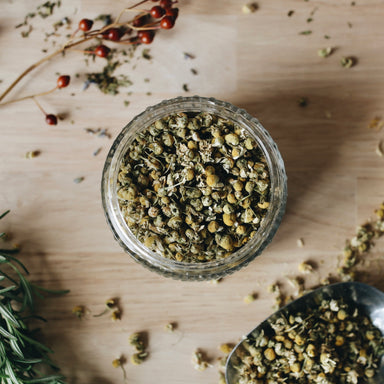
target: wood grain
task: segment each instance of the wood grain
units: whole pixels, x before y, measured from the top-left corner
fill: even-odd
[[[33,103],[29,101],[0,108],[0,152],[0,210],[11,209],[11,213],[1,224],[23,248],[21,256],[31,272],[31,278],[46,287],[69,288],[72,292],[63,298],[48,298],[40,305],[41,312],[49,321],[44,330],[45,339],[55,351],[54,357],[71,383],[88,384],[96,382],[102,384],[123,382],[121,371],[113,368],[111,361],[122,354],[129,356],[132,352],[127,336],[134,331],[148,331],[150,358],[141,366],[126,365],[129,383],[138,384],[153,382],[173,384],[212,383],[218,380],[216,360],[220,353],[217,347],[224,342],[235,342],[272,312],[273,296],[266,288],[277,280],[286,285],[286,276],[297,276],[297,265],[303,260],[313,260],[318,267],[316,274],[307,278],[308,286],[335,269],[346,239],[353,236],[355,227],[371,217],[375,208],[384,200],[384,160],[374,152],[384,133],[367,128],[375,116],[384,118],[384,30],[382,26],[384,7],[383,1],[338,1],[261,0],[255,14],[243,15],[239,1],[180,0],[181,14],[175,29],[158,35],[151,49],[152,61],[136,60],[119,68],[133,80],[132,95],[105,96],[92,87],[83,92],[84,72],[102,67],[100,59],[87,68],[80,52],[72,52],[37,69],[10,94],[9,99],[49,89],[60,72],[72,75],[72,86],[40,100],[46,111],[66,116],[56,127],[47,126]],[[188,94],[218,97],[244,108],[260,119],[277,143],[286,164],[289,193],[287,211],[277,235],[267,250],[246,268],[217,284],[173,281],[148,271],[125,255],[115,242],[105,221],[100,198],[100,180],[103,163],[113,139],[130,119],[147,107],[164,99]],[[4,1],[0,3],[1,91],[29,65],[43,56],[41,49],[53,49],[52,42],[44,42],[44,33],[52,29],[52,24],[66,15],[76,24],[83,17],[93,18],[101,13],[117,14],[129,1],[66,0],[50,19],[33,19],[34,29],[26,40],[15,27],[41,2],[28,0]],[[383,266],[383,240],[378,240],[374,250],[375,262],[365,264],[364,280],[384,289],[379,272]],[[106,298],[119,297],[123,313],[121,322],[112,323],[108,316],[95,318],[91,315],[102,312]],[[189,361],[196,347],[205,350],[212,360],[212,367],[203,372],[196,372]],[[71,314],[72,307],[78,304],[86,305],[90,312],[81,322]],[[358,59],[357,65],[349,69],[341,68],[340,59],[350,54]],[[112,139],[87,135],[85,128],[107,129]],[[325,59],[318,56],[318,48],[334,47],[333,55]],[[178,330],[171,335],[162,329],[169,321],[178,322]],[[252,292],[258,293],[258,300],[248,305],[244,304],[243,297]],[[29,150],[41,150],[41,156],[29,160],[23,155]],[[300,108],[297,102],[300,97],[308,97],[308,107]],[[185,60],[184,52],[194,53],[195,59]],[[297,238],[304,239],[305,247],[297,248]],[[86,179],[77,185],[72,181],[81,175]],[[304,30],[312,30],[312,35],[299,35]],[[183,92],[183,84],[188,84],[190,93]],[[102,151],[97,157],[92,154],[100,146]],[[198,71],[198,75],[191,74],[191,67]]]

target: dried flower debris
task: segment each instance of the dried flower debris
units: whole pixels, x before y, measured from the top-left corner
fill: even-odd
[[[238,384],[271,383],[281,383],[294,382],[299,384],[314,383],[335,383],[335,377],[340,384],[364,382],[368,378],[373,377],[377,371],[384,348],[384,340],[379,329],[377,329],[359,308],[352,304],[346,303],[341,299],[335,300],[324,297],[319,304],[307,305],[303,311],[288,316],[282,315],[272,318],[269,322],[270,328],[255,335],[248,337],[241,347],[236,350],[237,361],[234,365],[239,375]]]
[[[302,238],[298,238],[300,239],[297,239],[297,245],[299,248],[303,248],[305,244],[303,239]]]
[[[311,263],[307,261],[302,261],[298,266],[299,273],[300,272],[305,273],[309,273],[313,272],[314,269],[312,264]]]
[[[380,118],[382,117],[374,117],[369,123],[368,128],[376,131],[380,131],[384,126],[384,121]]]
[[[123,378],[126,383],[127,377],[126,371],[124,367],[124,366],[127,362],[126,357],[123,355],[119,355],[121,356],[117,358],[112,361],[112,366],[115,368],[121,368],[123,373]]]
[[[253,302],[257,299],[258,295],[257,293],[253,292],[247,295],[243,298],[243,302],[246,304],[249,304]]]
[[[171,322],[167,323],[164,327],[164,331],[165,330],[168,332],[173,333],[177,328],[177,323],[173,322]]]
[[[187,113],[180,112],[158,120],[141,132],[134,140],[128,148],[121,163],[117,182],[119,205],[125,220],[135,236],[148,248],[168,258],[182,262],[196,262],[201,263],[224,258],[247,243],[256,233],[269,208],[270,188],[269,169],[262,151],[255,141],[246,131],[230,121],[209,113]]]
[[[134,347],[135,351],[135,353],[131,355],[130,362],[135,365],[139,365],[141,364],[146,360],[148,356],[147,347],[147,337],[145,333],[141,332],[135,332],[130,335],[129,340],[129,344]]]
[[[337,271],[338,275],[342,281],[353,281],[356,277],[356,272],[355,268],[359,262],[363,260],[365,254],[372,248],[374,241],[384,235],[384,202],[375,212],[377,217],[376,220],[364,224],[358,228],[355,237],[348,241],[343,252],[343,258]]]
[[[81,176],[82,177],[78,177],[73,180],[73,181],[75,184],[79,184],[83,182],[85,179],[85,177]]]
[[[219,384],[226,384],[225,377],[225,368],[229,354],[230,354],[235,346],[233,343],[222,343],[218,348],[222,353],[223,355],[218,358],[218,364],[219,380]]]
[[[318,50],[318,56],[321,57],[325,58],[329,57],[333,52],[335,50],[331,47],[326,47],[328,48],[322,48]]]
[[[112,321],[122,320],[121,319],[122,311],[119,305],[119,299],[117,298],[109,298],[105,303],[105,309],[100,313],[96,315],[93,316],[96,317],[100,317],[107,313],[110,313],[110,317]]]
[[[259,7],[257,3],[253,2],[245,4],[242,7],[242,13],[245,14],[249,14],[253,13],[257,11]]]
[[[349,56],[347,57],[342,57],[340,63],[343,68],[350,68],[354,67],[357,63],[357,59],[355,57]]]
[[[207,357],[205,353],[198,349],[196,349],[193,353],[192,355],[191,362],[194,368],[195,369],[199,371],[203,371],[207,369],[207,368],[211,366]]]
[[[30,151],[26,152],[25,157],[25,158],[30,159],[35,158],[39,156],[40,156],[41,152],[40,150],[32,150],[34,151]]]
[[[80,319],[84,318],[84,317],[88,311],[84,305],[77,305],[73,307],[72,312],[76,317]]]
[[[331,280],[334,282],[341,281],[354,281],[357,277],[356,275],[358,264],[364,261],[364,257],[372,247],[375,240],[384,235],[384,202],[375,212],[377,218],[358,227],[356,235],[350,240],[348,240],[344,250],[335,275],[320,279],[318,286],[326,285],[330,284]],[[287,283],[294,288],[294,292],[290,295],[283,289],[283,285],[279,282],[272,284],[268,287],[268,291],[274,294],[274,303],[273,308],[278,309],[284,306],[293,300],[312,290],[310,288],[306,288],[303,276],[288,277],[285,278]],[[298,264],[298,270],[302,275],[311,274],[315,269],[315,265],[311,262],[305,261]]]

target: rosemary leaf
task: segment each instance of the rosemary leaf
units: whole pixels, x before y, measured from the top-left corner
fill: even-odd
[[[60,294],[69,292],[64,290],[57,291],[44,288],[31,284],[25,276],[29,274],[28,270],[15,256],[20,250],[14,249],[0,249],[0,279],[1,283],[0,290],[0,384],[7,384],[45,383],[54,384],[64,384],[64,378],[59,375],[45,374],[41,373],[46,371],[45,367],[57,372],[58,368],[52,361],[49,356],[53,351],[35,339],[38,330],[31,330],[28,325],[28,320],[32,319],[46,321],[42,317],[35,314],[34,310],[36,297],[44,298],[41,292]],[[2,218],[10,211],[6,211],[0,217]],[[12,305],[16,302],[20,305]]]

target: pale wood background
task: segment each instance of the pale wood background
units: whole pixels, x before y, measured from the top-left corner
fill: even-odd
[[[368,129],[369,122],[376,116],[384,117],[384,1],[357,0],[354,7],[349,0],[260,0],[258,12],[245,16],[241,11],[242,2],[234,0],[216,1],[180,1],[181,14],[174,30],[159,34],[151,47],[152,61],[138,60],[136,70],[129,64],[120,69],[133,79],[132,95],[105,96],[92,87],[82,92],[83,78],[75,79],[74,74],[87,72],[81,53],[74,52],[41,67],[25,80],[9,97],[15,97],[49,89],[55,82],[57,72],[73,75],[71,87],[39,100],[49,112],[63,114],[67,117],[55,127],[46,125],[41,114],[30,101],[1,108],[0,173],[0,209],[13,211],[1,224],[23,248],[21,256],[31,272],[31,278],[46,287],[69,288],[72,292],[63,298],[49,298],[40,305],[41,312],[49,321],[44,330],[46,341],[55,351],[54,357],[71,384],[122,383],[122,372],[112,367],[111,361],[121,354],[130,355],[132,351],[127,340],[132,331],[148,331],[150,358],[141,366],[125,365],[130,384],[144,384],[152,382],[172,384],[216,383],[219,378],[214,360],[219,356],[218,345],[223,342],[236,341],[272,312],[273,296],[266,290],[270,284],[297,274],[297,265],[304,260],[313,260],[319,266],[313,281],[335,270],[346,239],[353,236],[356,226],[368,219],[384,199],[384,160],[375,153],[377,142],[384,138],[384,129],[378,132]],[[99,190],[103,162],[113,139],[128,121],[147,106],[168,98],[186,94],[181,87],[188,83],[190,94],[216,97],[245,108],[260,119],[276,141],[285,160],[289,181],[289,200],[283,223],[269,248],[246,268],[225,279],[218,285],[175,281],[158,276],[134,262],[116,244],[104,219]],[[0,6],[1,21],[0,34],[0,89],[4,89],[26,66],[42,57],[41,48],[51,48],[50,43],[43,43],[44,31],[63,16],[68,16],[75,24],[83,17],[91,18],[103,13],[117,14],[130,1],[68,0],[49,19],[32,21],[34,28],[28,39],[23,39],[15,26],[41,2],[33,0],[2,0]],[[384,290],[382,277],[383,240],[379,240],[374,251],[376,264],[367,264],[363,280]],[[94,318],[109,297],[119,297],[123,311],[122,321],[113,324],[108,317]],[[213,366],[204,372],[196,372],[189,361],[195,348],[204,349],[213,360]],[[83,303],[92,312],[81,322],[71,314],[72,306]],[[107,128],[112,139],[86,135],[84,128]],[[341,68],[340,58],[354,55],[359,63],[352,69]],[[325,60],[317,55],[317,50],[328,46],[335,47],[335,53]],[[163,326],[170,321],[178,322],[179,328],[175,334],[164,333]],[[257,291],[259,299],[248,305],[244,304],[243,296]],[[28,160],[23,156],[29,150],[41,150],[40,157]],[[310,101],[306,108],[299,108],[296,101],[305,95]],[[183,51],[196,55],[194,60],[186,60]],[[298,249],[296,240],[302,237],[306,246]],[[86,177],[81,184],[74,184],[73,179],[80,176]],[[310,36],[299,35],[303,30],[313,30]],[[95,157],[92,152],[102,146],[102,152]],[[198,70],[198,76],[191,75],[190,68]],[[306,21],[314,10],[313,22]],[[286,16],[289,10],[295,11],[291,17]],[[128,108],[123,100],[131,100]]]

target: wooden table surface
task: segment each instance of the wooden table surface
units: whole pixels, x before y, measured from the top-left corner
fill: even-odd
[[[150,357],[141,366],[125,365],[130,384],[162,383],[189,384],[218,382],[217,358],[222,355],[217,346],[225,342],[235,342],[273,311],[274,297],[267,289],[270,284],[280,281],[288,292],[287,276],[297,276],[299,262],[310,260],[318,266],[314,274],[306,276],[307,287],[335,271],[346,240],[353,237],[357,226],[366,222],[384,199],[384,159],[374,151],[384,137],[384,131],[368,128],[374,118],[384,118],[384,2],[377,0],[329,0],[259,0],[256,13],[243,14],[241,1],[181,0],[180,15],[174,30],[160,32],[150,47],[151,61],[141,58],[142,47],[137,48],[133,61],[123,64],[120,71],[131,78],[133,85],[115,96],[105,95],[93,86],[84,91],[84,74],[102,68],[101,58],[86,66],[81,52],[70,52],[43,65],[26,77],[4,101],[49,89],[55,84],[57,73],[72,75],[70,87],[38,99],[46,111],[64,116],[57,126],[48,126],[31,99],[0,108],[0,209],[12,211],[1,223],[1,229],[9,231],[22,249],[20,257],[30,270],[32,279],[45,287],[68,288],[72,292],[61,298],[48,298],[40,304],[40,313],[49,320],[43,329],[45,340],[55,351],[54,358],[71,383],[123,383],[122,371],[112,366],[111,361],[121,355],[129,356],[133,353],[127,339],[134,330],[148,333]],[[286,164],[289,194],[286,215],[272,243],[265,252],[247,267],[215,284],[207,282],[181,282],[158,276],[136,263],[119,248],[106,224],[100,198],[100,180],[104,160],[114,139],[127,122],[147,107],[167,98],[195,94],[219,98],[244,108],[258,118],[269,131],[278,145]],[[42,49],[54,50],[53,41],[64,42],[66,30],[44,42],[45,32],[52,32],[52,25],[66,16],[76,25],[81,18],[108,13],[115,15],[132,1],[64,0],[51,17],[30,19],[33,29],[26,39],[20,35],[25,28],[14,28],[43,1],[27,0],[2,0],[0,6],[1,21],[0,34],[0,90],[4,90],[26,67],[43,57]],[[375,263],[365,265],[362,280],[383,289],[382,272],[384,243],[381,238],[374,247]],[[117,296],[123,311],[121,321],[112,322],[109,316],[92,317],[103,310],[105,301]],[[213,366],[201,373],[191,366],[191,355],[197,347],[206,352]],[[88,308],[88,315],[80,321],[72,313],[72,307],[82,304]],[[353,68],[342,68],[340,59],[352,55],[357,61]],[[111,138],[87,134],[86,128],[107,130]],[[318,49],[333,47],[333,53],[327,58],[319,57]],[[177,322],[177,332],[168,333],[162,328],[169,322]],[[257,292],[258,300],[245,305],[243,297]],[[26,160],[25,153],[40,150],[40,156]],[[303,97],[308,99],[307,107],[299,107],[298,100]],[[304,247],[297,247],[298,238],[304,239]],[[85,177],[82,183],[73,182],[77,177]],[[192,54],[195,58],[186,58],[184,52]],[[190,91],[182,90],[185,83]],[[100,154],[92,155],[100,147]]]

